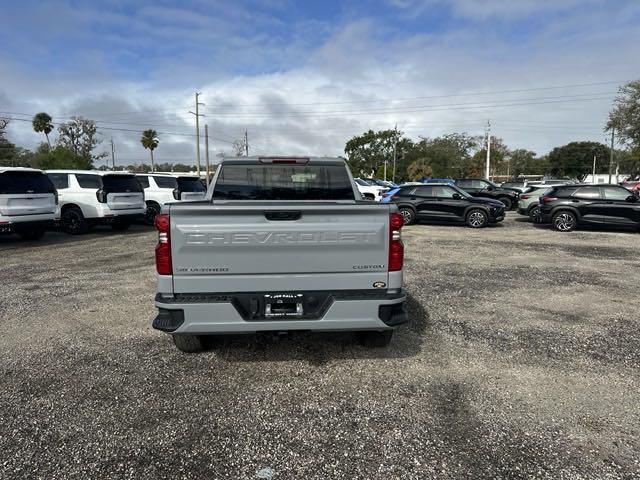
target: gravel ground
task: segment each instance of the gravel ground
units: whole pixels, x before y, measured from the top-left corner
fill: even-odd
[[[640,298],[640,234],[628,232],[584,231],[562,234],[521,221],[517,214],[510,214],[504,224],[478,231],[456,226],[415,225],[404,229],[411,324],[399,329],[390,348],[370,351],[356,344],[351,334],[301,334],[285,338],[231,337],[204,354],[186,355],[175,350],[169,337],[151,329],[154,290],[153,249],[156,234],[143,226],[121,235],[101,229],[80,238],[51,233],[40,243],[23,243],[6,237],[0,239],[0,320],[3,334],[0,338],[0,478],[84,479],[88,478],[301,479],[547,478],[552,479],[640,478]]]

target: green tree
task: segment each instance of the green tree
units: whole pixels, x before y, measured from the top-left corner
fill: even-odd
[[[96,155],[93,154],[93,150],[102,142],[97,137],[97,127],[94,121],[80,117],[72,117],[69,122],[60,124],[58,128],[59,135],[58,140],[58,146],[62,147],[74,153],[75,156],[85,159],[85,163],[91,168],[93,167],[93,161],[98,160],[107,156],[106,152]]]
[[[445,177],[464,176],[468,174],[471,159],[474,152],[478,146],[478,138],[469,135],[465,133],[452,133],[431,139],[429,138],[422,138],[415,145],[412,155],[415,159],[424,158],[431,167],[433,176],[438,177]]]
[[[9,141],[6,135],[6,129],[9,124],[10,123],[8,119],[0,118],[0,165],[14,165],[13,161],[15,156],[15,145]]]
[[[410,181],[418,181],[426,177],[431,177],[433,174],[433,170],[426,159],[422,158],[423,159],[418,159],[409,164],[407,168],[407,176]]]
[[[546,163],[540,159],[536,158],[537,154],[535,152],[525,149],[517,149],[510,152],[508,159],[510,166],[510,175],[514,178],[525,175],[541,175],[545,173]]]
[[[548,155],[548,160],[549,164],[548,171],[551,175],[558,177],[565,177],[582,179],[592,172],[594,155],[596,158],[596,173],[606,173],[608,170],[610,149],[601,143],[590,141],[580,141],[578,142],[572,142],[563,146],[554,148]]]
[[[154,149],[158,147],[159,143],[158,135],[156,131],[152,129],[148,129],[142,133],[141,142],[142,146],[146,149],[149,149],[151,158],[151,171],[155,171],[154,158],[153,153]]]
[[[51,149],[48,144],[43,142],[38,148],[32,158],[32,166],[43,170],[50,169],[80,169],[85,170],[94,168],[90,157],[78,155],[74,152],[66,147],[59,145]]]
[[[412,147],[412,143],[410,139],[404,138],[402,132],[390,129],[376,132],[370,130],[358,136],[355,136],[347,142],[344,150],[347,156],[347,161],[352,171],[355,175],[368,177],[378,171],[387,161],[387,174],[388,178],[392,176],[394,144],[396,145],[396,177],[401,176],[401,171],[405,169],[398,164],[398,159],[404,159],[406,154]]]
[[[51,146],[50,140],[48,135],[53,131],[54,127],[51,116],[44,112],[40,112],[33,117],[32,124],[34,131],[38,133],[43,133],[45,134],[48,145]]]
[[[609,115],[605,130],[610,131],[615,128],[619,140],[624,144],[633,147],[640,147],[640,80],[636,80],[626,84],[619,89],[619,95],[614,102],[613,108]]]

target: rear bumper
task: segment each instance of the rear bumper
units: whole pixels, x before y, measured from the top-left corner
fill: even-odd
[[[118,218],[128,218],[132,220],[139,219],[143,219],[146,210],[146,206],[141,208],[129,209],[112,209],[105,205],[103,205],[97,212],[99,218],[107,220],[117,217]]]
[[[4,217],[0,218],[0,233],[10,233],[40,229],[44,230],[54,226],[53,214],[49,214],[47,215],[35,215],[19,217]]]
[[[200,334],[251,333],[262,331],[283,331],[300,330],[327,331],[386,330],[407,322],[407,316],[404,306],[406,298],[405,291],[394,293],[371,291],[347,291],[327,294],[327,305],[322,310],[317,318],[265,318],[261,316],[251,320],[239,304],[238,298],[253,295],[258,298],[268,292],[260,292],[253,294],[223,294],[177,295],[171,298],[164,298],[158,294],[154,303],[160,312],[153,321],[153,328],[169,333]],[[313,296],[319,292],[295,292]]]
[[[117,211],[113,211],[112,210],[113,214],[102,217],[99,218],[99,221],[104,223],[123,222],[135,222],[144,220],[145,216],[144,213],[120,213]]]

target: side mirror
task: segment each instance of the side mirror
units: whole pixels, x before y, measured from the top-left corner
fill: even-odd
[[[454,193],[452,196],[453,199],[460,200],[462,199],[462,196],[458,193]]]
[[[488,191],[493,191],[494,189],[494,187],[490,185],[489,185],[485,187],[485,190]]]
[[[634,203],[637,202],[639,200],[638,196],[634,195],[631,195],[626,198],[627,203],[628,202]]]

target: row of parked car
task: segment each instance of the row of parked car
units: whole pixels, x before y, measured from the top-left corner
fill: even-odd
[[[640,227],[640,180],[629,180],[620,185],[610,184],[583,184],[564,179],[547,180],[532,182],[508,182],[499,186],[485,179],[464,179],[429,179],[394,187],[381,192],[381,201],[396,203],[407,225],[420,221],[431,221],[464,223],[473,228],[480,228],[503,221],[507,210],[515,209],[536,223],[548,223],[561,232],[570,231],[581,225],[601,225],[617,227]]]
[[[57,224],[65,232],[75,235],[87,232],[93,225],[108,224],[115,230],[127,230],[133,221],[144,221],[151,224],[163,205],[168,202],[195,200],[202,198],[205,193],[205,187],[200,178],[193,175],[152,173],[148,174],[134,174],[126,172],[70,170],[56,170],[44,171],[28,168],[0,167],[0,233],[15,233],[28,240],[40,239],[46,230]]]

